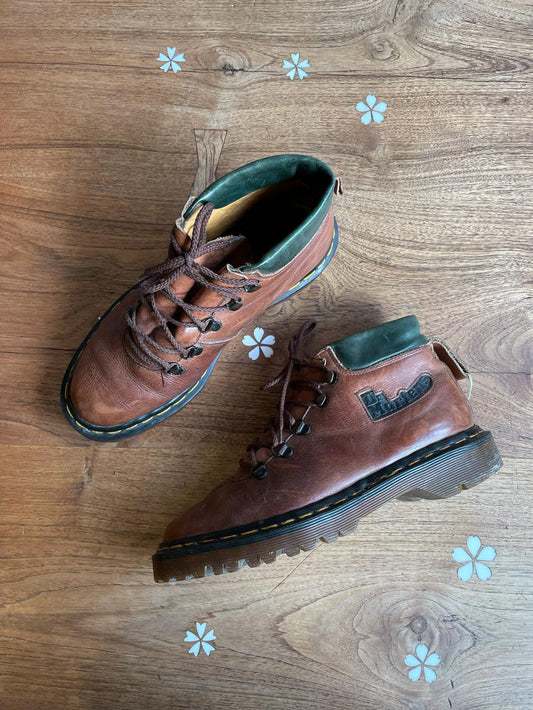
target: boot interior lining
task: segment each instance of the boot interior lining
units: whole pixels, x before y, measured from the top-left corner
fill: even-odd
[[[261,260],[263,256],[298,227],[305,218],[315,209],[323,195],[323,188],[297,177],[256,190],[225,206],[214,210],[207,225],[207,237],[208,241],[218,237],[230,235],[242,235],[247,238],[253,255],[254,263]],[[186,219],[184,227],[186,232],[190,234],[201,205]]]

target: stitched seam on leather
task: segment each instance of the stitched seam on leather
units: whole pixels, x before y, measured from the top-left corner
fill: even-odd
[[[333,204],[331,204],[327,214],[316,230],[314,234],[309,241],[298,254],[294,256],[292,260],[275,272],[267,274],[265,274],[256,269],[251,274],[257,273],[261,277],[266,278],[270,278],[278,275],[287,268],[292,266],[295,261],[299,258],[302,252],[313,244],[317,235],[324,226],[330,215],[334,220],[333,209]],[[335,234],[335,225],[333,225],[333,231]]]
[[[77,429],[89,432],[93,435],[108,436],[114,436],[134,429],[144,425],[152,420],[161,416],[177,405],[187,396],[193,392],[205,376],[209,367],[194,384],[188,389],[183,392],[181,398],[171,404],[162,411],[125,428],[124,427],[107,431],[101,431],[97,429],[92,429],[84,425],[79,421],[71,410],[69,394],[70,386],[75,366],[83,353],[89,341],[89,338],[82,348],[76,353],[75,358],[69,366],[69,376],[65,384],[63,394],[65,401],[65,407],[74,424]],[[316,266],[304,277],[294,285],[287,290],[288,294],[299,286],[321,268],[333,249],[333,242],[335,235],[335,227],[334,225],[332,241],[326,254]],[[106,314],[106,318],[120,303],[128,292],[125,293],[109,310]],[[196,342],[199,340],[200,334]]]
[[[286,520],[263,527],[258,527],[248,531],[228,535],[220,537],[215,537],[199,541],[192,541],[159,548],[157,553],[194,545],[200,546],[204,544],[243,537],[250,534],[278,528],[323,512],[336,507],[348,500],[358,497],[367,491],[373,488],[381,482],[401,472],[402,472],[423,461],[436,456],[438,454],[452,447],[480,436],[485,432],[479,431],[443,446],[436,450],[414,460],[408,464],[401,466],[382,476],[372,483],[367,485],[345,497],[332,503],[300,516],[290,518]]]
[[[417,353],[423,351],[423,349],[429,347],[429,342],[407,351],[384,359],[365,368],[355,370],[351,370],[347,368],[340,362],[332,348],[328,345],[322,349],[328,352],[343,373],[349,376],[356,376],[377,370],[400,361]],[[433,350],[430,347],[430,350],[433,354]]]

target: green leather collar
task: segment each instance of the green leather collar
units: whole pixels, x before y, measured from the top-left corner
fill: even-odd
[[[384,324],[360,333],[354,334],[333,343],[329,346],[343,366],[351,370],[356,370],[366,368],[395,355],[427,343],[428,339],[420,333],[420,326],[418,320],[413,314]]]
[[[185,219],[202,203],[211,202],[218,208],[223,207],[256,190],[294,178],[300,177],[313,184],[320,192],[320,198],[316,207],[293,232],[267,252],[258,263],[244,267],[242,271],[256,270],[264,274],[274,273],[292,260],[311,239],[326,216],[331,204],[335,182],[335,175],[327,164],[312,156],[296,154],[282,154],[267,157],[245,165],[227,174],[210,185],[196,200],[184,214]]]

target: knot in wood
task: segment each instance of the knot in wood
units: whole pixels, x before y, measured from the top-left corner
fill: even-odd
[[[410,623],[409,626],[414,633],[418,635],[422,634],[426,630],[427,626],[427,622],[424,617],[419,615],[413,618]]]

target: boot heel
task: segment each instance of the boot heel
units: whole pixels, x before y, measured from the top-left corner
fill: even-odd
[[[480,443],[456,449],[446,454],[436,458],[413,476],[413,489],[397,497],[401,500],[410,501],[425,499],[435,500],[447,498],[457,494],[463,490],[472,488],[490,477],[502,466],[502,460],[491,434],[487,432],[487,436]]]

